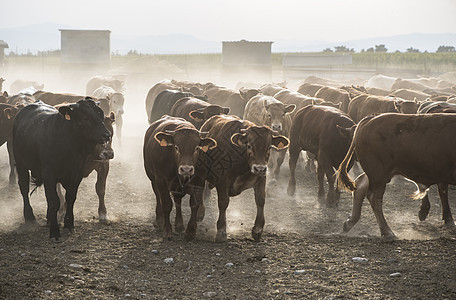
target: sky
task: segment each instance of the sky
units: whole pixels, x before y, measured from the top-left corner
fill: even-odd
[[[173,34],[189,34],[199,39],[216,41],[245,39],[250,40],[274,40],[278,39],[332,42],[415,33],[456,33],[456,0],[384,0],[380,1],[360,0],[260,0],[232,0],[228,1],[212,0],[173,0],[151,1],[129,0],[123,1],[101,0],[80,0],[76,1],[58,0],[9,0],[2,4],[3,15],[0,19],[0,29],[18,27],[31,24],[50,22],[68,25],[75,29],[96,29],[111,30],[114,36],[164,35]]]

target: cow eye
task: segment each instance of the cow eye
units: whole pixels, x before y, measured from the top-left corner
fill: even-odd
[[[174,147],[176,151],[179,151],[179,149],[177,145],[174,146]]]

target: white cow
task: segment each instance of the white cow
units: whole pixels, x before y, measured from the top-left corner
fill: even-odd
[[[94,91],[92,95],[97,98],[104,98],[109,101],[109,105],[110,111],[114,112],[116,121],[115,120],[116,128],[116,134],[119,139],[121,138],[121,132],[123,121],[122,114],[123,116],[124,111],[123,107],[124,103],[124,95],[120,92],[116,92],[112,87],[106,86],[101,86]],[[109,115],[109,112],[105,112],[105,114]]]

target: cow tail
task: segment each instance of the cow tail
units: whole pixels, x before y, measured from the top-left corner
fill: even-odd
[[[344,159],[341,163],[337,171],[336,172],[337,184],[339,188],[339,189],[344,190],[343,189],[351,191],[353,191],[356,189],[356,185],[354,181],[352,180],[348,174],[347,169],[349,163],[353,155],[354,150],[355,146],[355,135],[352,140],[352,142],[348,151]]]

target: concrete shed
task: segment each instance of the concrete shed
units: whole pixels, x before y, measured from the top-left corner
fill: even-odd
[[[78,30],[58,29],[61,33],[61,70],[64,71],[68,70],[77,71],[79,70],[94,71],[100,72],[109,70],[111,62],[110,43],[110,35],[111,31],[107,30]]]

